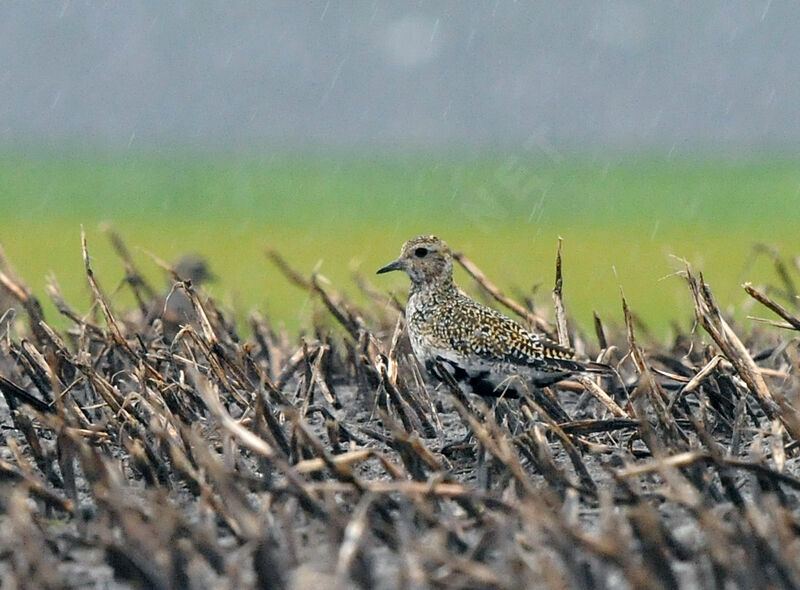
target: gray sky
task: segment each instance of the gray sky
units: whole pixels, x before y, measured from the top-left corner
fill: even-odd
[[[758,146],[798,148],[800,137],[800,6],[790,1],[647,2],[623,0],[397,2],[269,2],[184,0],[124,2],[7,0],[0,5],[0,147],[84,145],[115,148],[184,145],[224,150],[269,147],[369,148],[524,145],[633,149],[726,149]]]

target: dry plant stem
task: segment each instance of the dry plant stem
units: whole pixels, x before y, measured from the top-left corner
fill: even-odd
[[[309,281],[302,274],[293,269],[283,257],[273,249],[267,249],[267,255],[284,275],[293,283],[319,297],[328,310],[353,338],[356,342],[364,330],[362,321],[351,313],[340,296],[331,294],[320,285],[318,277],[314,273]]]
[[[558,425],[565,434],[586,434],[602,432],[609,432],[620,429],[636,429],[640,423],[636,420],[621,418],[616,419],[600,420],[593,419],[581,420],[575,420],[570,422],[562,423]]]
[[[411,432],[415,430],[413,421],[406,408],[406,405],[403,401],[396,387],[391,382],[388,376],[385,365],[381,364],[380,370],[381,382],[390,402],[397,412],[400,417],[406,432]]]
[[[622,303],[631,355],[640,374],[639,383],[631,394],[630,399],[632,403],[630,406],[631,410],[630,414],[644,421],[645,414],[633,411],[639,401],[639,397],[646,394],[652,408],[659,422],[672,442],[680,445],[685,437],[673,417],[666,407],[666,395],[661,386],[656,380],[645,359],[644,353],[637,343],[634,329],[633,320],[626,298],[622,294]]]
[[[595,333],[598,340],[598,344],[601,350],[605,351],[608,347],[607,339],[606,336],[602,321],[595,311],[593,311],[593,316]]]
[[[651,473],[656,473],[667,467],[683,467],[698,463],[712,463],[717,460],[709,453],[701,451],[687,451],[656,460],[622,469],[615,472],[618,477],[625,478],[632,478]],[[774,480],[791,488],[800,490],[800,479],[784,473],[774,470],[763,464],[730,457],[721,457],[717,459],[726,466],[756,473]]]
[[[73,508],[73,503],[58,496],[55,492],[48,489],[41,481],[29,474],[26,474],[7,461],[0,459],[0,479],[16,482],[27,487],[31,494],[53,507],[66,512],[72,512]]]
[[[325,372],[323,369],[323,360],[328,347],[321,347],[312,365],[312,376],[317,386],[322,393],[327,402],[335,409],[341,409],[341,404],[329,386],[325,378]]]
[[[317,294],[320,298],[325,306],[333,316],[347,331],[356,341],[361,331],[360,323],[347,309],[343,301],[338,296],[336,302],[330,293],[320,285],[317,276],[313,275],[311,281],[311,292]]]
[[[754,288],[751,283],[746,283],[742,286],[748,294],[786,321],[793,330],[800,330],[800,319],[794,316],[780,304]]]
[[[724,358],[722,355],[715,355],[712,359],[691,378],[676,394],[669,403],[667,410],[671,413],[676,402],[684,395],[693,391],[715,370],[717,366]]]
[[[216,332],[212,326],[204,307],[193,288],[190,281],[186,281],[180,280],[179,284],[189,298],[192,304],[205,341],[211,349],[217,352],[221,351],[219,344],[219,339]],[[177,274],[174,279],[178,280]]]
[[[756,244],[753,251],[766,254],[772,260],[777,275],[783,284],[786,296],[790,301],[794,302],[797,308],[797,299],[798,293],[791,275],[787,266],[781,257],[777,249],[765,244]]]
[[[686,265],[686,275],[690,290],[694,299],[695,313],[697,320],[709,334],[722,352],[732,364],[739,375],[759,402],[767,415],[771,419],[777,416],[777,407],[774,399],[750,354],[722,316],[717,306],[710,289],[703,279],[702,273],[697,277],[692,273],[690,267]],[[800,438],[800,432],[793,432],[794,439]]]
[[[365,461],[377,455],[376,452],[370,449],[361,449],[334,456],[331,460],[335,466],[346,464],[349,465]],[[328,463],[320,458],[314,458],[300,461],[293,466],[296,472],[303,474],[321,471],[328,468]]]
[[[352,517],[345,528],[343,535],[343,539],[338,552],[336,571],[337,575],[340,579],[344,579],[347,573],[354,565],[354,561],[358,555],[363,544],[365,535],[368,529],[368,513],[373,502],[371,495],[366,494],[356,508]]]
[[[272,261],[283,275],[293,283],[304,290],[311,290],[312,286],[310,281],[292,268],[279,252],[271,248],[266,248],[266,256]]]
[[[46,285],[45,289],[51,300],[60,313],[71,320],[76,324],[80,325],[91,331],[96,335],[103,336],[104,332],[102,328],[94,324],[82,317],[67,304],[62,294],[59,286],[54,277],[50,276]]]
[[[404,326],[403,317],[401,314],[396,321],[387,358],[387,370],[388,376],[392,383],[396,383],[398,375],[398,361],[397,350]]]
[[[584,389],[594,397],[616,417],[629,417],[628,413],[624,410],[592,379],[586,376],[578,376],[577,379],[583,385]]]
[[[524,401],[533,408],[546,423],[551,432],[553,432],[561,443],[564,449],[568,455],[575,471],[578,475],[585,491],[592,494],[596,493],[596,485],[581,458],[580,454],[570,438],[560,427],[531,397]]]
[[[563,299],[562,288],[563,284],[562,271],[562,244],[563,240],[559,236],[557,249],[556,264],[555,285],[553,291],[553,297],[556,320],[558,343],[564,347],[569,348],[570,344],[567,326],[566,314]]]
[[[625,293],[621,293],[621,297],[624,317],[631,357],[633,358],[636,368],[639,373],[644,373],[647,369],[647,365],[644,359],[642,351],[637,345],[636,340],[633,317],[624,294]]]
[[[201,392],[202,398],[206,405],[212,413],[219,421],[222,427],[229,432],[242,444],[251,450],[264,456],[270,458],[275,457],[275,451],[267,442],[259,438],[254,434],[246,429],[238,422],[232,418],[222,405],[219,400],[218,394],[209,387],[202,387]]]
[[[535,494],[535,489],[529,477],[523,468],[507,437],[501,435],[498,427],[490,413],[485,415],[486,422],[482,424],[475,417],[459,400],[456,394],[453,399],[454,404],[461,417],[467,421],[476,437],[495,458],[507,467],[526,495]]]
[[[81,234],[81,244],[85,271],[96,302],[100,307],[112,336],[114,343],[131,355],[132,359],[135,357],[127,342],[123,337],[115,319],[96,281],[90,262],[85,232],[82,227]]]
[[[55,411],[50,405],[40,400],[17,385],[0,375],[0,391],[6,396],[12,397],[21,402],[29,405],[34,409],[43,413],[51,413]]]
[[[96,302],[100,307],[111,333],[113,341],[134,363],[142,365],[150,377],[159,378],[158,372],[144,360],[139,359],[123,336],[107,302],[95,278],[90,262],[85,232],[81,227],[81,245],[85,271]]]
[[[540,316],[530,311],[512,299],[503,294],[501,290],[489,280],[483,272],[467,257],[462,253],[457,252],[452,255],[470,276],[498,302],[512,311],[527,322],[550,337],[555,339],[556,335],[548,323]]]
[[[107,233],[115,251],[122,260],[126,272],[125,281],[129,284],[141,311],[146,316],[148,313],[147,301],[155,300],[156,293],[143,277],[136,266],[131,255],[120,234],[109,225],[104,228]]]
[[[386,374],[383,376],[383,369],[379,369],[383,377],[387,383],[387,388],[393,388],[399,398],[413,410],[425,436],[431,437],[436,435],[436,430],[431,423],[425,410],[413,395],[408,390],[404,383],[400,383],[398,379],[398,367],[397,350],[400,339],[403,332],[403,315],[398,317],[392,337],[386,361]],[[394,395],[394,393],[387,390],[387,394]]]
[[[481,444],[500,461],[508,466],[511,473],[520,485],[527,495],[534,493],[532,483],[522,468],[517,457],[507,439],[501,435],[499,429],[490,412],[485,414],[485,424],[476,419],[474,409],[453,377],[438,363],[438,367],[453,398],[453,402],[462,420],[466,422]]]
[[[44,317],[40,302],[33,294],[26,284],[14,274],[7,262],[1,246],[0,247],[0,261],[5,270],[0,270],[0,287],[5,288],[22,306],[25,310],[28,317],[28,322],[31,330],[37,342],[43,345],[47,342],[47,336],[41,329],[40,324],[44,321]]]
[[[376,289],[359,273],[354,272],[352,275],[354,281],[359,290],[382,308],[392,307],[402,315],[405,311],[405,306],[399,303],[397,299],[393,296],[390,297],[385,295]]]

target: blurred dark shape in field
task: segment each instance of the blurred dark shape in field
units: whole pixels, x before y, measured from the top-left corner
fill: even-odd
[[[156,302],[152,312],[159,314],[162,321],[164,338],[167,342],[171,342],[183,326],[188,325],[197,326],[196,315],[191,301],[182,288],[172,285]],[[210,281],[216,280],[216,276],[211,272],[208,262],[205,258],[197,254],[186,254],[174,266],[175,273],[183,280],[191,281],[192,287],[198,287]]]

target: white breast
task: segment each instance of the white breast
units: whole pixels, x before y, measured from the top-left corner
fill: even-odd
[[[427,361],[432,360],[433,355],[430,347],[424,344],[420,331],[412,319],[418,310],[417,304],[418,300],[416,295],[412,294],[408,301],[406,308],[406,313],[407,329],[412,349],[415,356],[424,367]]]

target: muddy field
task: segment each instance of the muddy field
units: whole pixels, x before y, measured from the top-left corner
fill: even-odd
[[[598,319],[593,329],[583,331],[565,318],[558,288],[552,317],[546,318],[501,293],[464,255],[457,258],[474,280],[472,291],[493,305],[618,369],[615,378],[578,378],[491,405],[450,383],[436,384],[420,373],[403,332],[402,303],[360,277],[354,277],[370,304],[356,306],[318,278],[293,267],[274,251],[267,255],[289,280],[314,295],[320,309],[311,327],[299,337],[290,337],[256,314],[242,330],[199,288],[173,272],[175,286],[168,301],[142,278],[121,241],[112,235],[137,305],[130,309],[113,309],[101,277],[94,277],[85,241],[83,251],[93,302],[91,314],[80,316],[52,282],[47,292],[70,326],[54,330],[33,295],[4,259],[0,268],[0,293],[17,307],[0,322],[0,433],[0,576],[3,588],[319,588],[709,588],[800,588],[800,414],[798,264],[773,258],[780,284],[747,288],[753,300],[752,314],[773,319],[737,325],[717,308],[711,288],[687,266],[684,279],[695,303],[675,323],[690,326],[666,347],[649,339],[624,301],[626,327],[611,331]]]

